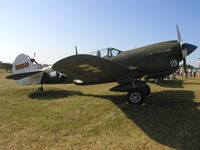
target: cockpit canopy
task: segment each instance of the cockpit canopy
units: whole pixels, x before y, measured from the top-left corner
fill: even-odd
[[[90,54],[98,57],[107,58],[111,57],[116,56],[120,53],[121,53],[121,51],[114,48],[103,48],[105,49],[98,50],[90,53]]]

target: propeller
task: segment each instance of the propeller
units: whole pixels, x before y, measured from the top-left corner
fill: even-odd
[[[186,79],[188,77],[187,74],[187,66],[186,62],[187,50],[185,46],[184,45],[182,37],[179,29],[178,25],[176,25],[178,40],[179,44],[180,42],[181,48],[183,59],[183,66],[185,74]]]
[[[187,69],[186,71],[187,67],[186,60],[186,56],[187,56],[192,53],[196,48],[197,50],[197,46],[187,43],[184,43],[180,32],[178,26],[179,25],[176,25],[178,40],[178,41],[180,44],[182,53],[183,61],[183,66],[186,77],[187,78],[188,77],[187,74]]]
[[[33,58],[31,58],[31,57],[27,55],[32,63],[34,63],[38,65],[39,66],[40,66],[42,65],[38,63],[35,59],[36,53],[34,51]]]
[[[176,25],[177,32],[178,40],[180,43],[183,43],[183,40],[180,32],[179,29],[178,25]]]
[[[186,58],[187,54],[187,50],[184,50],[183,47],[183,40],[179,29],[178,25],[176,25],[178,40],[179,44],[180,42],[181,48],[183,59],[183,66],[185,74],[186,79],[187,77],[187,71],[186,68],[187,70]]]

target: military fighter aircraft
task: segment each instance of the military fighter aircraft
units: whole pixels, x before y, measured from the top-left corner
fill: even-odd
[[[116,82],[120,84],[110,89],[112,91],[124,92],[128,92],[127,97],[128,102],[132,104],[140,104],[144,102],[146,96],[150,94],[150,87],[143,81],[137,80],[142,77],[147,77],[165,75],[171,74],[172,70],[174,72],[179,66],[179,62],[183,61],[186,67],[186,57],[194,51],[198,47],[188,43],[184,43],[181,36],[177,25],[178,42],[177,40],[171,41],[167,41],[155,44],[149,45],[144,47],[133,49],[126,51],[121,51],[114,48],[107,48],[103,50],[96,51],[95,56],[91,55],[82,54],[72,56],[62,59],[55,63],[52,67],[53,70],[60,72],[73,78],[74,79],[80,79],[75,83],[84,85],[104,83],[112,82]]]
[[[21,54],[17,56],[13,64],[12,69],[12,74],[6,77],[7,79],[11,79],[15,80],[17,84],[25,85],[40,84],[41,84],[41,87],[38,88],[38,91],[43,91],[43,84],[55,84],[72,83],[72,81],[70,78],[63,74],[52,70],[52,67],[50,66],[43,68],[42,67],[34,58],[30,58],[29,56],[24,54]],[[35,54],[34,55],[35,57]]]

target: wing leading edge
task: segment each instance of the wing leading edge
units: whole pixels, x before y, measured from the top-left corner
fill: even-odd
[[[136,71],[130,69],[126,66],[121,65],[102,58],[90,55],[75,55],[73,56],[67,57],[57,62],[52,66],[53,70],[60,72],[75,79],[78,79],[83,81],[84,83],[82,84],[92,84],[110,82],[119,80],[124,74],[128,74],[133,73]]]

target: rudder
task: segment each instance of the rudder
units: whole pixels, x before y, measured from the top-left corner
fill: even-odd
[[[33,64],[28,57],[28,56],[25,55],[25,54],[21,54],[17,56],[13,64],[12,69],[12,73],[15,74],[30,72],[34,71],[38,71],[40,70],[36,67],[37,66]]]
[[[15,80],[17,84],[27,85],[36,84],[40,84],[41,82],[41,81],[44,71],[38,68],[42,67],[38,64],[34,64],[28,56],[24,54],[21,54],[17,56],[13,64],[12,69],[12,74],[6,77],[7,79],[11,79]]]

